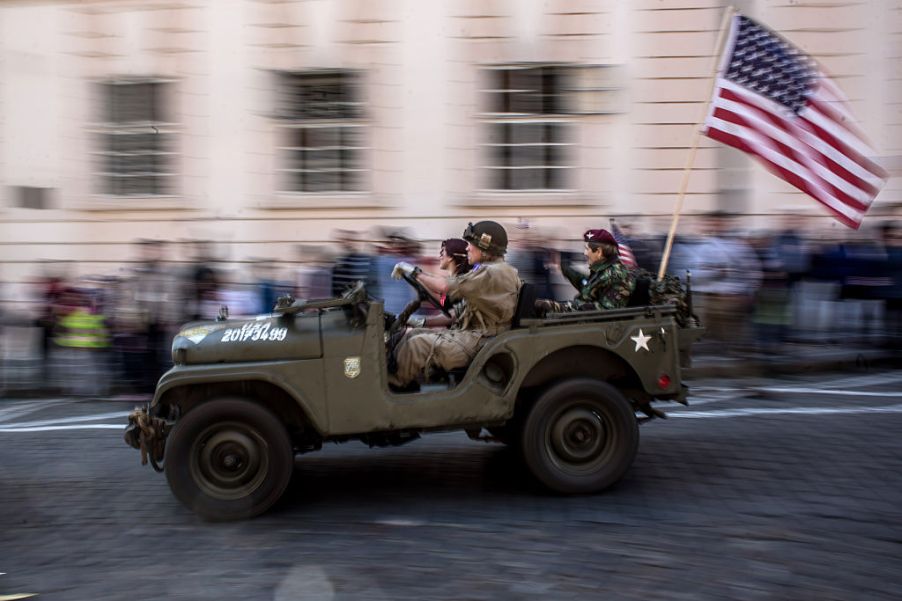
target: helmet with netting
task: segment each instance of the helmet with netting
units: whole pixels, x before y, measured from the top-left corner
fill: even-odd
[[[481,221],[475,224],[470,223],[462,235],[463,239],[480,249],[496,256],[502,256],[506,253],[508,242],[508,238],[505,229],[499,223],[492,221]]]

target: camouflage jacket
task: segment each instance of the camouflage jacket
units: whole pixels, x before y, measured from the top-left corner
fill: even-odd
[[[612,260],[607,260],[591,265],[588,277],[567,266],[562,267],[563,274],[580,293],[569,303],[572,310],[589,309],[611,309],[625,307],[631,294],[635,288],[636,283],[634,274],[616,258]]]

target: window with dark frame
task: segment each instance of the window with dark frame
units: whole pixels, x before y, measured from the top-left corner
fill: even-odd
[[[488,89],[484,90],[487,110],[484,115],[487,131],[487,140],[484,145],[486,188],[490,190],[513,191],[536,190],[565,190],[572,186],[570,174],[573,168],[573,132],[570,116],[573,112],[572,99],[568,92],[571,75],[569,66],[553,65],[529,66],[505,66],[486,69]]]
[[[280,121],[279,172],[279,186],[282,191],[300,193],[357,192],[365,190],[366,172],[364,153],[366,149],[362,104],[359,91],[360,73],[353,71],[280,72],[280,103],[277,114]]]
[[[624,78],[621,67],[613,65],[575,64],[516,64],[483,67],[483,111],[482,116],[485,132],[483,145],[484,189],[491,191],[563,191],[573,189],[573,174],[577,159],[575,144],[577,119],[581,116],[619,113],[625,111]]]
[[[102,124],[100,133],[99,170],[100,189],[103,194],[124,197],[166,196],[174,194],[175,138],[174,124],[166,116],[166,100],[169,82],[153,80],[130,80],[101,83],[104,106]]]

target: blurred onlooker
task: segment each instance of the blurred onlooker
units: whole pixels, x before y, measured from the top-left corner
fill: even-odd
[[[818,336],[830,340],[846,340],[863,335],[869,337],[877,333],[883,296],[889,288],[890,280],[883,274],[884,252],[869,235],[862,232],[837,231],[822,236],[812,253],[809,289],[814,286],[822,291],[816,298],[807,290],[805,297],[805,315],[817,315],[817,320],[808,327]]]
[[[295,279],[294,297],[301,299],[316,299],[329,298],[332,292],[331,283],[332,276],[331,269],[326,259],[324,249],[314,246],[300,245],[298,249],[298,257],[302,264],[296,268]]]
[[[800,309],[794,316],[793,324],[794,336],[806,340],[828,341],[842,335],[846,328],[840,317],[841,303],[840,292],[842,283],[848,273],[844,249],[845,233],[837,228],[832,228],[819,232],[817,239],[810,239],[810,270],[794,292],[794,302],[798,304]]]
[[[413,263],[418,261],[418,251],[409,233],[403,230],[383,230],[382,235],[383,242],[377,247],[377,253],[372,259],[372,270],[371,279],[376,282],[376,288],[369,291],[371,296],[380,297],[384,299],[384,310],[388,313],[399,314],[415,296],[413,289],[404,282],[392,279],[391,274],[394,265],[401,261]]]
[[[252,308],[252,314],[262,314],[272,312],[278,297],[291,292],[291,285],[281,281],[278,276],[275,263],[270,259],[258,259],[253,262],[254,274],[254,279],[256,283],[256,303]]]
[[[886,255],[886,274],[890,282],[885,294],[886,322],[886,344],[891,348],[902,349],[902,222],[896,221],[884,224],[880,231],[881,239]]]
[[[178,284],[176,277],[163,263],[164,243],[158,240],[140,240],[137,244],[139,255],[138,262],[123,278],[119,285],[119,292],[113,316],[113,321],[117,350],[121,353],[126,378],[138,392],[152,392],[156,382],[168,362],[171,331],[178,320],[179,305]]]
[[[759,349],[768,352],[779,351],[781,345],[786,341],[788,328],[791,322],[789,285],[784,261],[773,238],[766,232],[750,238],[751,246],[758,255],[762,276],[761,284],[756,293],[752,317],[755,333],[755,341]]]
[[[757,257],[749,245],[731,231],[733,215],[722,211],[716,211],[705,215],[701,222],[702,231],[709,233],[693,249],[691,264],[693,297],[696,309],[706,330],[706,338],[717,341],[727,350],[736,344],[741,344],[747,340],[746,324],[749,312],[761,279],[761,268]]]
[[[184,294],[185,309],[182,321],[189,321],[215,318],[219,308],[216,304],[218,296],[219,276],[214,266],[214,259],[209,242],[203,241],[193,242],[194,252],[184,284],[185,289]]]
[[[551,254],[547,247],[548,243],[534,225],[525,220],[520,220],[515,228],[508,228],[514,235],[511,239],[511,247],[508,253],[507,262],[516,268],[522,280],[533,285],[536,291],[537,298],[553,298],[551,271],[548,267],[551,263]]]
[[[219,281],[214,295],[205,300],[203,305],[204,319],[215,319],[223,306],[227,307],[229,316],[233,317],[254,315],[260,313],[268,313],[272,311],[272,305],[261,311],[266,298],[272,291],[265,290],[253,276],[248,276],[242,269],[235,272],[218,272]]]
[[[62,275],[54,271],[52,267],[48,265],[47,270],[37,281],[38,314],[35,320],[35,326],[39,329],[41,372],[45,383],[53,382],[51,349],[58,320],[58,309],[65,287]]]
[[[772,248],[782,265],[782,269],[791,285],[802,279],[809,272],[811,263],[810,252],[810,245],[799,227],[799,221],[796,220],[796,216],[791,216],[785,220],[786,226],[773,237]]]
[[[798,336],[799,325],[801,325],[803,312],[807,310],[805,300],[806,287],[803,282],[811,270],[811,246],[801,230],[801,217],[796,215],[785,215],[784,220],[784,228],[774,236],[770,249],[781,263],[790,304],[789,313],[789,324],[785,333],[786,338]]]
[[[881,323],[884,300],[887,296],[892,285],[892,279],[887,272],[887,256],[881,241],[871,228],[856,232],[844,247],[848,268],[848,272],[842,284],[841,297],[843,301],[853,301],[844,303],[846,310],[844,317],[849,323],[852,333],[862,335],[867,338],[882,337]]]
[[[366,282],[369,293],[374,296],[379,296],[378,287],[372,276],[373,268],[372,256],[360,248],[361,243],[359,233],[349,230],[336,230],[335,237],[340,248],[340,255],[336,260],[332,270],[332,296],[338,297],[349,287],[359,280]]]
[[[104,317],[92,304],[89,294],[85,291],[74,288],[68,288],[62,293],[58,303],[58,316],[54,337],[56,343],[61,349],[61,382],[66,393],[81,396],[97,396],[107,392],[108,376],[102,372],[107,365],[101,353],[110,345]]]
[[[666,268],[666,273],[685,280],[687,271],[691,273],[693,285],[695,275],[693,271],[698,262],[696,255],[704,239],[701,235],[694,234],[690,231],[684,231],[676,230]],[[656,262],[655,273],[663,259],[663,249],[666,244],[667,234],[653,238],[661,244],[661,254]]]
[[[656,217],[646,217],[647,231],[642,237],[644,243],[633,249],[638,263],[641,267],[656,274],[660,268],[672,218]],[[685,277],[685,270],[680,270],[679,265],[674,264],[678,247],[689,241],[694,240],[693,236],[687,232],[686,222],[690,219],[685,219],[682,226],[677,229],[667,266],[666,273],[683,278]]]
[[[639,234],[632,223],[611,219],[612,234],[622,236],[623,241],[632,252],[636,267],[650,271],[656,271],[660,262],[664,238],[655,236]]]

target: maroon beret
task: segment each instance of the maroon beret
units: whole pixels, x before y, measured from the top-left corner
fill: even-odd
[[[442,246],[445,250],[447,255],[451,256],[466,257],[467,255],[467,243],[465,240],[456,238],[450,238],[442,241]]]
[[[586,231],[584,234],[584,240],[587,242],[592,242],[605,244],[618,245],[612,234],[606,230],[602,229],[592,229]]]

